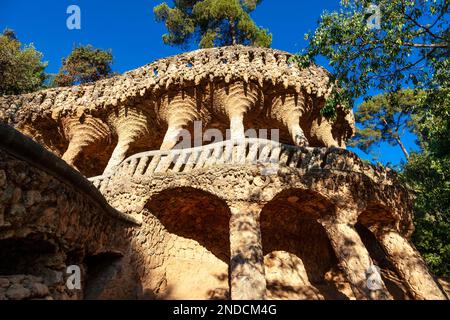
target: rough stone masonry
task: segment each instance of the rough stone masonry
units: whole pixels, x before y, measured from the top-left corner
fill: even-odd
[[[333,88],[327,71],[315,65],[302,69],[290,61],[290,54],[277,50],[238,46],[199,50],[159,60],[140,68],[108,79],[73,87],[55,88],[18,96],[0,97],[0,299],[382,299],[447,299],[446,294],[430,273],[420,255],[409,240],[413,230],[411,198],[393,171],[366,163],[344,148],[355,129],[352,112],[338,106],[336,120],[325,119],[320,112]],[[193,121],[201,121],[203,131],[231,132],[230,141],[210,141],[194,148],[174,149],[183,130],[193,131]],[[247,129],[279,129],[279,141],[244,136]],[[80,267],[81,289],[69,289],[67,266]],[[373,265],[380,269],[381,279],[375,289],[368,281]]]

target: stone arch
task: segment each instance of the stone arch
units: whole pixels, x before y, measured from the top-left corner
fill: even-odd
[[[358,220],[361,225],[370,231],[366,239],[367,244],[366,247],[370,248],[370,241],[383,249],[378,251],[382,253],[378,258],[382,274],[392,275],[395,280],[396,292],[392,292],[392,296],[401,299],[411,297],[415,299],[446,299],[445,295],[442,290],[429,272],[425,263],[416,248],[410,242],[408,230],[412,230],[405,226],[409,220],[405,219],[404,215],[400,214],[384,206],[371,203],[360,215]],[[384,258],[386,261],[383,265]]]
[[[385,284],[387,289],[394,299],[412,299],[407,288],[392,263],[388,258],[384,250],[374,234],[370,229],[377,226],[396,230],[397,220],[394,215],[394,213],[384,206],[378,203],[370,202],[366,207],[359,215],[355,228],[370,256],[374,264],[380,268],[382,278]]]
[[[391,228],[396,228],[397,220],[393,212],[381,204],[373,202],[369,202],[365,208],[358,216],[358,223],[363,225],[368,228],[374,225],[378,225]]]
[[[147,241],[150,247],[148,252],[143,252],[140,258],[145,259],[146,263],[145,268],[151,269],[151,274],[147,279],[145,270],[140,274],[143,289],[153,298],[160,299],[225,299],[229,297],[229,290],[228,269],[230,252],[229,235],[229,221],[231,213],[225,201],[210,193],[202,190],[190,187],[177,187],[164,190],[152,196],[145,206],[145,210],[148,214],[143,217],[143,229],[148,231]],[[156,254],[160,256],[149,260],[144,256]]]
[[[206,248],[223,261],[229,261],[229,219],[231,214],[225,201],[214,195],[203,190],[189,187],[178,187],[167,189],[153,196],[148,202],[146,206],[159,220],[165,227],[168,232],[176,234],[185,238],[193,239]]]
[[[260,219],[266,274],[268,298],[299,299],[347,299],[352,293],[344,275],[337,267],[337,260],[326,233],[318,219],[334,214],[334,207],[332,203],[321,195],[310,190],[298,189],[288,189],[277,194],[262,210]]]

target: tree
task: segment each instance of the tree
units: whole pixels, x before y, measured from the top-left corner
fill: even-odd
[[[376,0],[380,13],[380,29],[376,28],[370,23],[370,19],[377,11],[370,6],[375,0],[342,0],[342,9],[338,12],[326,12],[321,16],[318,27],[313,33],[305,35],[309,42],[307,48],[295,58],[300,64],[305,65],[313,61],[319,56],[324,56],[329,60],[336,81],[341,90],[333,94],[327,106],[329,113],[339,103],[351,106],[355,97],[366,96],[368,88],[375,89],[381,92],[395,92],[405,87],[426,87],[429,80],[429,75],[435,73],[435,66],[448,56],[450,32],[448,16],[450,3],[446,0]]]
[[[73,49],[69,56],[62,61],[62,65],[58,73],[53,80],[55,86],[67,86],[79,84],[96,81],[110,76],[113,74],[111,66],[113,59],[112,52],[94,48],[90,45],[85,46],[79,46]]]
[[[268,31],[257,26],[250,16],[250,14],[262,0],[174,0],[174,7],[170,7],[164,2],[154,7],[154,11],[155,17],[158,22],[164,22],[168,31],[162,38],[165,44],[180,46],[186,46],[192,41],[202,48],[240,44],[250,45],[264,47],[269,47],[272,40],[272,36]]]
[[[381,142],[386,142],[392,145],[396,145],[400,147],[406,159],[409,159],[409,154],[401,138],[406,131],[414,132],[415,128],[415,123],[414,119],[415,113],[420,106],[424,97],[425,93],[419,90],[405,89],[394,93],[380,94],[368,99],[358,106],[355,116],[355,120],[362,125],[362,128],[358,128],[356,134],[350,142],[350,146],[357,147],[367,153],[379,146]]]
[[[440,89],[429,90],[422,104],[422,108],[417,108],[415,112],[415,130],[422,151],[413,153],[404,167],[403,177],[410,187],[416,193],[415,210],[415,220],[416,230],[413,236],[413,241],[424,256],[431,269],[438,275],[450,275],[450,269],[450,142],[450,59],[447,59],[437,65],[436,72],[432,78],[432,83]]]
[[[448,276],[450,271],[450,200],[450,187],[449,183],[450,169],[450,156],[438,158],[426,151],[419,153],[413,153],[410,158],[409,162],[405,165],[403,176],[408,185],[414,190],[416,196],[414,205],[415,215],[415,231],[413,235],[413,241],[432,271],[438,275]]]
[[[356,117],[362,126],[354,143],[364,150],[384,141],[401,145],[401,131],[410,129],[417,135],[420,152],[412,152],[404,166],[401,176],[415,194],[415,231],[413,240],[432,270],[439,275],[449,275],[450,251],[449,237],[450,233],[450,174],[449,169],[450,131],[450,95],[449,91],[450,61],[449,0],[376,0],[377,7],[370,6],[373,0],[342,0],[342,9],[338,12],[326,12],[322,15],[317,30],[305,37],[309,40],[308,47],[295,58],[304,67],[321,55],[329,59],[333,75],[332,79],[337,86],[322,111],[326,115],[333,115],[336,105],[344,104],[351,108],[356,97],[365,97],[365,102],[357,110]],[[376,12],[380,8],[380,29],[367,22]],[[370,97],[370,92],[382,92],[378,96]]]
[[[42,62],[42,54],[35,49],[32,44],[23,47],[12,29],[6,29],[0,36],[0,95],[21,94],[38,90],[43,87],[46,76],[44,71],[48,63]]]

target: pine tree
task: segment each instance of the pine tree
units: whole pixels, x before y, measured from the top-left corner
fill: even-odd
[[[113,58],[111,51],[107,51],[95,48],[90,45],[85,46],[79,46],[73,49],[67,58],[63,59],[62,65],[58,73],[54,79],[54,86],[67,86],[85,83],[94,81],[111,76],[113,74],[111,66]]]
[[[380,143],[385,142],[391,145],[400,147],[406,159],[409,159],[409,154],[402,140],[402,136],[407,132],[411,132],[415,131],[414,120],[415,113],[421,106],[422,101],[426,93],[420,90],[405,89],[394,93],[380,94],[372,97],[358,106],[355,119],[362,127],[357,129],[356,134],[350,142],[350,146],[357,147],[368,153],[380,145]]]
[[[257,26],[250,16],[250,14],[262,0],[175,0],[172,8],[165,2],[160,4],[154,8],[154,13],[157,21],[165,23],[168,33],[163,35],[163,42],[166,44],[186,47],[193,42],[202,48],[240,44],[257,46],[262,47],[269,47],[272,40],[272,36],[267,30]]]

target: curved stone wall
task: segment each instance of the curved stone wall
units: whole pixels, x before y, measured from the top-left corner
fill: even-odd
[[[80,174],[64,162],[28,138],[0,123],[0,299],[30,299],[37,298],[66,299],[83,297],[83,290],[68,290],[65,281],[69,275],[66,271],[69,264],[81,267],[84,285],[86,268],[85,259],[99,254],[113,252],[124,256],[129,246],[127,239],[131,227],[138,225],[134,220],[112,208],[95,188]]]

